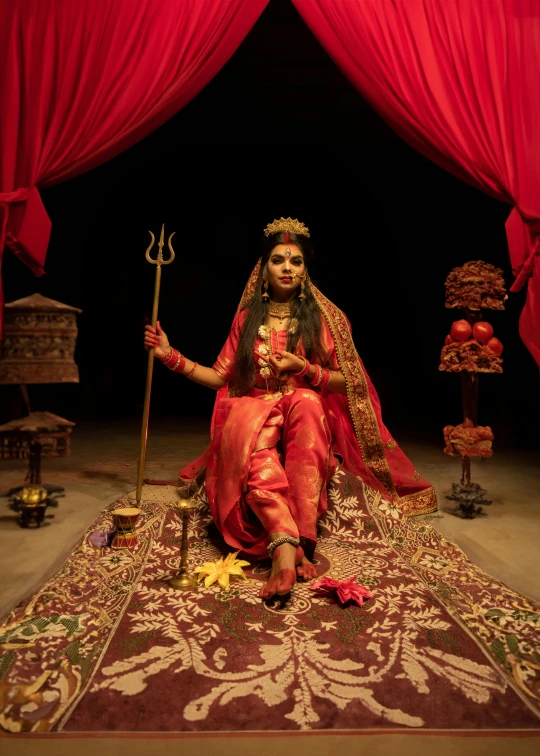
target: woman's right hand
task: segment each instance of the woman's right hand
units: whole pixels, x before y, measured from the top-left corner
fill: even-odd
[[[157,323],[157,329],[155,329],[150,325],[145,326],[144,346],[146,350],[155,349],[155,356],[161,359],[170,350],[170,345],[167,337],[165,333],[161,328],[159,321]]]

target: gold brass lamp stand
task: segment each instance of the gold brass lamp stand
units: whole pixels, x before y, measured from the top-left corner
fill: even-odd
[[[174,503],[181,516],[182,522],[181,549],[181,556],[180,569],[177,575],[169,581],[169,585],[173,588],[181,590],[190,590],[196,588],[196,576],[188,572],[188,526],[189,512],[196,507],[191,500],[184,499]]]
[[[151,388],[152,384],[154,357],[155,349],[150,349],[148,354],[147,373],[145,392],[139,461],[138,466],[136,499],[138,506],[141,502],[147,443]],[[151,325],[155,330],[157,322],[161,277],[161,265],[167,265],[173,262],[175,255],[171,242],[175,232],[169,236],[168,245],[170,252],[170,259],[164,260],[162,252],[164,244],[164,225],[162,225],[160,239],[158,243],[158,253],[155,259],[150,256],[150,252],[155,242],[155,237],[150,230],[151,242],[146,251],[146,258],[149,263],[156,265],[156,270]]]

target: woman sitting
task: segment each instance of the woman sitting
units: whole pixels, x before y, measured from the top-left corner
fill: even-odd
[[[259,595],[264,598],[289,593],[298,576],[307,580],[318,574],[308,558],[315,551],[318,518],[327,510],[326,486],[335,472],[337,455],[346,469],[380,492],[406,515],[426,514],[436,509],[435,491],[415,470],[382,423],[379,400],[355,349],[347,319],[311,282],[307,271],[313,255],[308,228],[296,220],[282,218],[266,226],[263,253],[248,281],[228,338],[212,369],[193,362],[171,347],[161,327],[146,326],[145,343],[166,366],[196,382],[218,391],[212,422],[211,443],[203,455],[179,473],[182,483],[205,476],[207,498],[215,524],[229,546],[260,558],[268,553],[272,559],[271,576]]]

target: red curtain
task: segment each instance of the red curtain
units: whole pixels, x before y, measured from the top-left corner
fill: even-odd
[[[515,280],[510,291],[517,291],[528,284],[526,301],[520,320],[520,335],[540,366],[540,2],[536,0],[326,0],[293,0],[295,7],[338,66],[376,110],[411,146],[454,174],[513,206],[505,228]]]
[[[6,243],[37,275],[42,274],[51,225],[36,188],[63,181],[104,162],[147,135],[189,102],[227,62],[258,18],[269,0],[85,0],[3,0],[0,4],[0,257]]]

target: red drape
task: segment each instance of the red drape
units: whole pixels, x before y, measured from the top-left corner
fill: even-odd
[[[528,0],[292,0],[302,17],[339,67],[383,118],[413,147],[454,174],[514,207],[505,225],[515,280],[510,291],[517,291],[528,283],[527,299],[520,320],[520,335],[540,366],[540,1]],[[479,250],[477,256],[490,259],[485,250]]]
[[[65,180],[100,164],[141,139],[186,105],[212,78],[236,50],[269,0],[5,0],[0,3],[0,257],[6,243],[37,275],[42,274],[51,225],[36,188]]]

